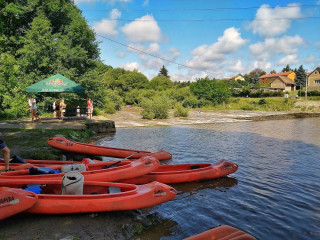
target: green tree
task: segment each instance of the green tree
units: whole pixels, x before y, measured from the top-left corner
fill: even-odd
[[[47,76],[54,73],[57,68],[57,62],[56,60],[58,56],[56,51],[57,47],[57,42],[53,40],[58,36],[53,35],[51,31],[52,27],[50,21],[46,17],[43,12],[39,12],[39,16],[34,18],[30,29],[26,31],[26,33],[23,39],[25,43],[23,47],[17,50],[20,56],[20,63],[25,74],[28,74],[32,72],[36,75],[41,76]]]
[[[303,69],[303,65],[299,65],[301,66],[294,72],[296,73],[295,82],[299,88],[300,90],[300,86],[303,87],[305,87],[306,81],[306,72],[304,68]]]
[[[159,91],[163,91],[169,89],[173,87],[173,83],[168,77],[164,76],[155,76],[149,83],[149,88]]]
[[[286,65],[286,67],[282,69],[282,72],[288,72],[292,71],[292,70],[289,65]]]
[[[26,108],[27,110],[27,98],[24,93],[25,91],[26,84],[23,82],[18,63],[12,55],[6,53],[0,54],[0,114],[0,118],[13,118],[25,116],[27,113]]]
[[[168,75],[168,71],[163,65],[159,72],[158,76],[163,76],[169,78],[171,77]]]
[[[190,86],[191,91],[199,98],[205,99],[210,101],[215,104],[219,104],[228,102],[230,97],[231,97],[231,91],[224,81],[215,81],[208,79],[210,78],[206,78],[204,79],[198,79],[194,84],[193,82]]]
[[[4,71],[12,71],[5,74],[12,75],[5,81],[10,81],[11,89],[17,91],[14,95],[10,94],[6,96],[8,104],[1,103],[3,110],[7,110],[7,115],[16,113],[16,118],[27,111],[19,111],[19,106],[24,106],[24,104],[15,104],[17,100],[17,96],[21,95],[20,99],[26,99],[25,91],[25,87],[31,84],[57,73],[60,73],[77,82],[87,73],[96,68],[99,61],[99,53],[98,44],[95,39],[95,35],[81,15],[81,11],[76,7],[73,1],[59,0],[42,1],[36,0],[27,0],[23,1],[13,0],[0,0],[0,52],[2,56],[2,61],[8,61],[19,67],[19,72],[17,75],[16,68],[8,68]],[[38,95],[42,103],[54,97],[54,93],[49,96]],[[93,91],[90,87],[102,86],[100,84],[87,84],[87,92]],[[68,94],[68,99],[78,99],[76,95]]]
[[[164,119],[168,118],[169,114],[168,112],[172,105],[170,100],[167,95],[162,94],[161,95],[157,95],[151,98],[152,99],[147,99],[145,98],[142,103],[142,107],[143,109],[142,114],[141,112],[143,118],[148,119],[155,119],[153,118],[160,119]]]
[[[130,91],[134,89],[142,89],[146,87],[148,83],[148,80],[146,76],[136,71],[130,72],[132,71],[128,71],[119,77],[119,81],[123,84],[122,86],[122,90],[125,91]]]

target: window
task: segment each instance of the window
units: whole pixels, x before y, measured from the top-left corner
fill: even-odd
[[[320,80],[315,80],[315,84],[320,84]]]

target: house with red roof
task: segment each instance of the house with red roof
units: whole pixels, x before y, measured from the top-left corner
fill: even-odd
[[[284,72],[272,74],[269,74],[260,76],[259,81],[260,84],[263,84],[270,83],[276,79],[277,77],[282,76],[287,77],[293,81],[294,82],[296,75],[294,71],[290,71],[288,72]]]
[[[308,90],[312,91],[315,90],[320,91],[320,66],[318,67],[317,67],[314,71],[309,74],[308,73],[307,83],[308,81],[307,86],[308,84]]]
[[[296,89],[295,77],[296,75],[294,71],[289,71],[291,72],[285,72],[272,74],[262,75],[259,79],[259,83],[262,85],[268,85],[268,87],[264,90],[271,91],[281,91],[288,92],[295,91]]]

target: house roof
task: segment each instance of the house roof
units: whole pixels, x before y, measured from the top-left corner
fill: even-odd
[[[240,76],[241,78],[242,76],[238,74],[239,75],[236,75],[230,78],[222,79],[225,80],[233,80],[238,77]]]
[[[291,85],[289,84],[293,85],[296,85],[296,83],[289,78],[285,76],[279,76],[273,81],[271,82],[273,82],[278,79],[279,79],[287,85]]]
[[[308,75],[306,76],[310,76],[314,71],[318,70],[320,73],[320,66],[316,68],[311,72],[306,74]]]
[[[294,71],[289,71],[291,72],[284,72],[272,74],[269,74],[260,76],[260,78],[269,78],[281,76],[287,76],[293,72]]]

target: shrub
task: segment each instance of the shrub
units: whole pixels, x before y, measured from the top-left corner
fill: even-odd
[[[161,119],[165,119],[169,116],[168,112],[171,107],[171,105],[170,101],[168,97],[164,95],[157,95],[150,100],[150,99],[144,99],[142,103],[142,106],[143,110],[141,113],[143,118],[150,119],[155,119],[153,118]]]
[[[183,107],[186,107],[195,108],[199,106],[199,102],[197,98],[194,96],[188,96],[190,97],[186,97],[182,103]]]
[[[174,109],[174,117],[187,117],[189,113],[188,109],[184,108],[181,103],[176,103]]]
[[[267,103],[265,99],[260,99],[258,103],[258,105],[266,105]]]

